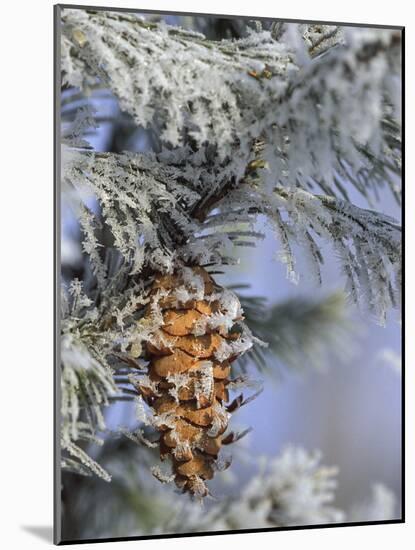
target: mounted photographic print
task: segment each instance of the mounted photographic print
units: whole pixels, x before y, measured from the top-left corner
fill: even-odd
[[[401,119],[403,28],[292,21],[184,13],[173,13],[62,5],[55,7],[56,268],[55,459],[55,542],[62,544],[101,541],[393,522],[403,522],[401,311],[402,126]]]

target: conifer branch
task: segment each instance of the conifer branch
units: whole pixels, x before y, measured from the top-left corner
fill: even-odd
[[[200,34],[142,20],[133,15],[64,9],[62,35],[63,83],[86,88],[98,79],[109,85],[119,99],[121,107],[132,115],[139,125],[156,128],[164,142],[174,146],[195,142],[198,147],[207,143],[214,145],[219,160],[230,159],[234,178],[241,179],[249,162],[253,159],[252,145],[258,139],[265,140],[264,157],[269,168],[270,181],[277,176],[281,185],[294,184],[308,189],[314,182],[332,188],[334,180],[344,176],[352,182],[364,178],[376,189],[381,175],[394,186],[398,185],[390,176],[388,159],[398,158],[399,132],[393,130],[393,144],[379,114],[399,125],[399,70],[401,38],[399,32],[349,29],[344,38],[322,54],[304,61],[290,40],[276,41],[270,31],[251,32],[248,37],[235,40],[209,41]],[[312,49],[314,43],[309,32],[307,39]],[[399,171],[399,165],[393,160],[393,169]],[[377,160],[375,170],[372,161],[374,156]]]
[[[144,432],[142,421],[163,434],[162,456],[171,455],[175,481],[193,495],[208,495],[204,480],[229,462],[217,456],[220,447],[238,439],[241,434],[224,434],[229,414],[250,400],[238,395],[227,405],[229,394],[242,381],[228,379],[229,363],[263,339],[270,347],[253,347],[253,359],[262,367],[270,351],[287,365],[320,364],[323,351],[321,332],[326,345],[347,332],[339,294],[319,301],[300,299],[269,307],[257,297],[242,298],[242,308],[232,292],[219,286],[212,277],[222,266],[238,262],[237,247],[252,246],[262,237],[257,218],[265,215],[281,244],[280,257],[292,282],[298,282],[296,248],[308,261],[308,274],[321,284],[325,242],[333,248],[346,279],[346,290],[355,302],[367,306],[379,322],[385,323],[388,310],[399,305],[401,278],[401,230],[398,222],[380,212],[357,207],[350,202],[348,187],[353,186],[372,208],[386,186],[400,203],[401,133],[399,112],[401,33],[396,31],[339,28],[334,26],[277,24],[266,28],[258,23],[237,40],[207,40],[204,35],[125,14],[66,8],[62,9],[62,86],[79,88],[79,93],[62,130],[62,191],[76,214],[80,231],[82,281],[66,281],[62,304],[62,433],[63,467],[86,475],[95,474],[109,482],[114,464],[107,468],[105,450],[90,457],[89,445],[103,444],[99,434],[106,431],[105,410],[111,403],[127,401],[139,391],[137,431],[123,430],[137,444],[156,445]],[[339,521],[346,514],[327,504],[333,495],[335,472],[319,466],[319,457],[291,449],[272,463],[266,485],[260,475],[241,492],[242,500],[231,500],[211,513],[210,526],[240,529],[239,519],[257,510],[256,527]],[[116,96],[125,118],[155,135],[155,153],[95,152],[86,139],[107,118],[90,107],[85,94],[97,87],[106,87]],[[188,349],[199,362],[197,373],[171,372],[170,351],[190,362]],[[191,436],[182,429],[181,414],[206,423]],[[155,476],[164,482],[173,476],[154,465],[155,455],[150,452],[139,459],[150,464]],[[193,470],[183,469],[178,458],[191,454]],[[300,493],[307,505],[299,510]]]

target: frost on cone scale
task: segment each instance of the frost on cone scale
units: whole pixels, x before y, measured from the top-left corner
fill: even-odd
[[[242,395],[229,404],[230,363],[252,346],[252,335],[242,322],[242,312],[238,298],[234,293],[217,285],[207,271],[200,267],[183,268],[174,274],[157,276],[151,290],[147,316],[154,315],[155,310],[162,321],[159,328],[147,344],[148,375],[135,384],[145,401],[153,411],[154,425],[160,433],[160,456],[162,460],[171,459],[174,482],[182,490],[198,497],[203,497],[209,494],[205,481],[211,479],[218,468],[218,456],[222,446],[230,443],[238,438],[234,433],[225,434],[231,412],[242,404]]]

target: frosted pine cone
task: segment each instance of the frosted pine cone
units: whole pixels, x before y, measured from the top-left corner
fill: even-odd
[[[153,412],[153,425],[162,433],[159,441],[161,460],[171,459],[174,481],[183,491],[201,497],[209,494],[205,482],[213,477],[222,445],[230,443],[236,438],[234,434],[225,435],[230,415],[242,402],[241,396],[229,404],[230,363],[252,346],[252,335],[241,322],[243,318],[239,301],[234,293],[217,285],[204,268],[184,268],[172,275],[159,276],[153,284],[147,318],[158,317],[161,321],[159,329],[155,331],[147,345],[149,363],[147,375],[136,383],[136,387]]]

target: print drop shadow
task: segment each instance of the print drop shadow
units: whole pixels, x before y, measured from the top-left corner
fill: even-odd
[[[53,542],[53,526],[35,525],[26,525],[21,527],[22,529],[40,539],[45,541],[49,543]]]

